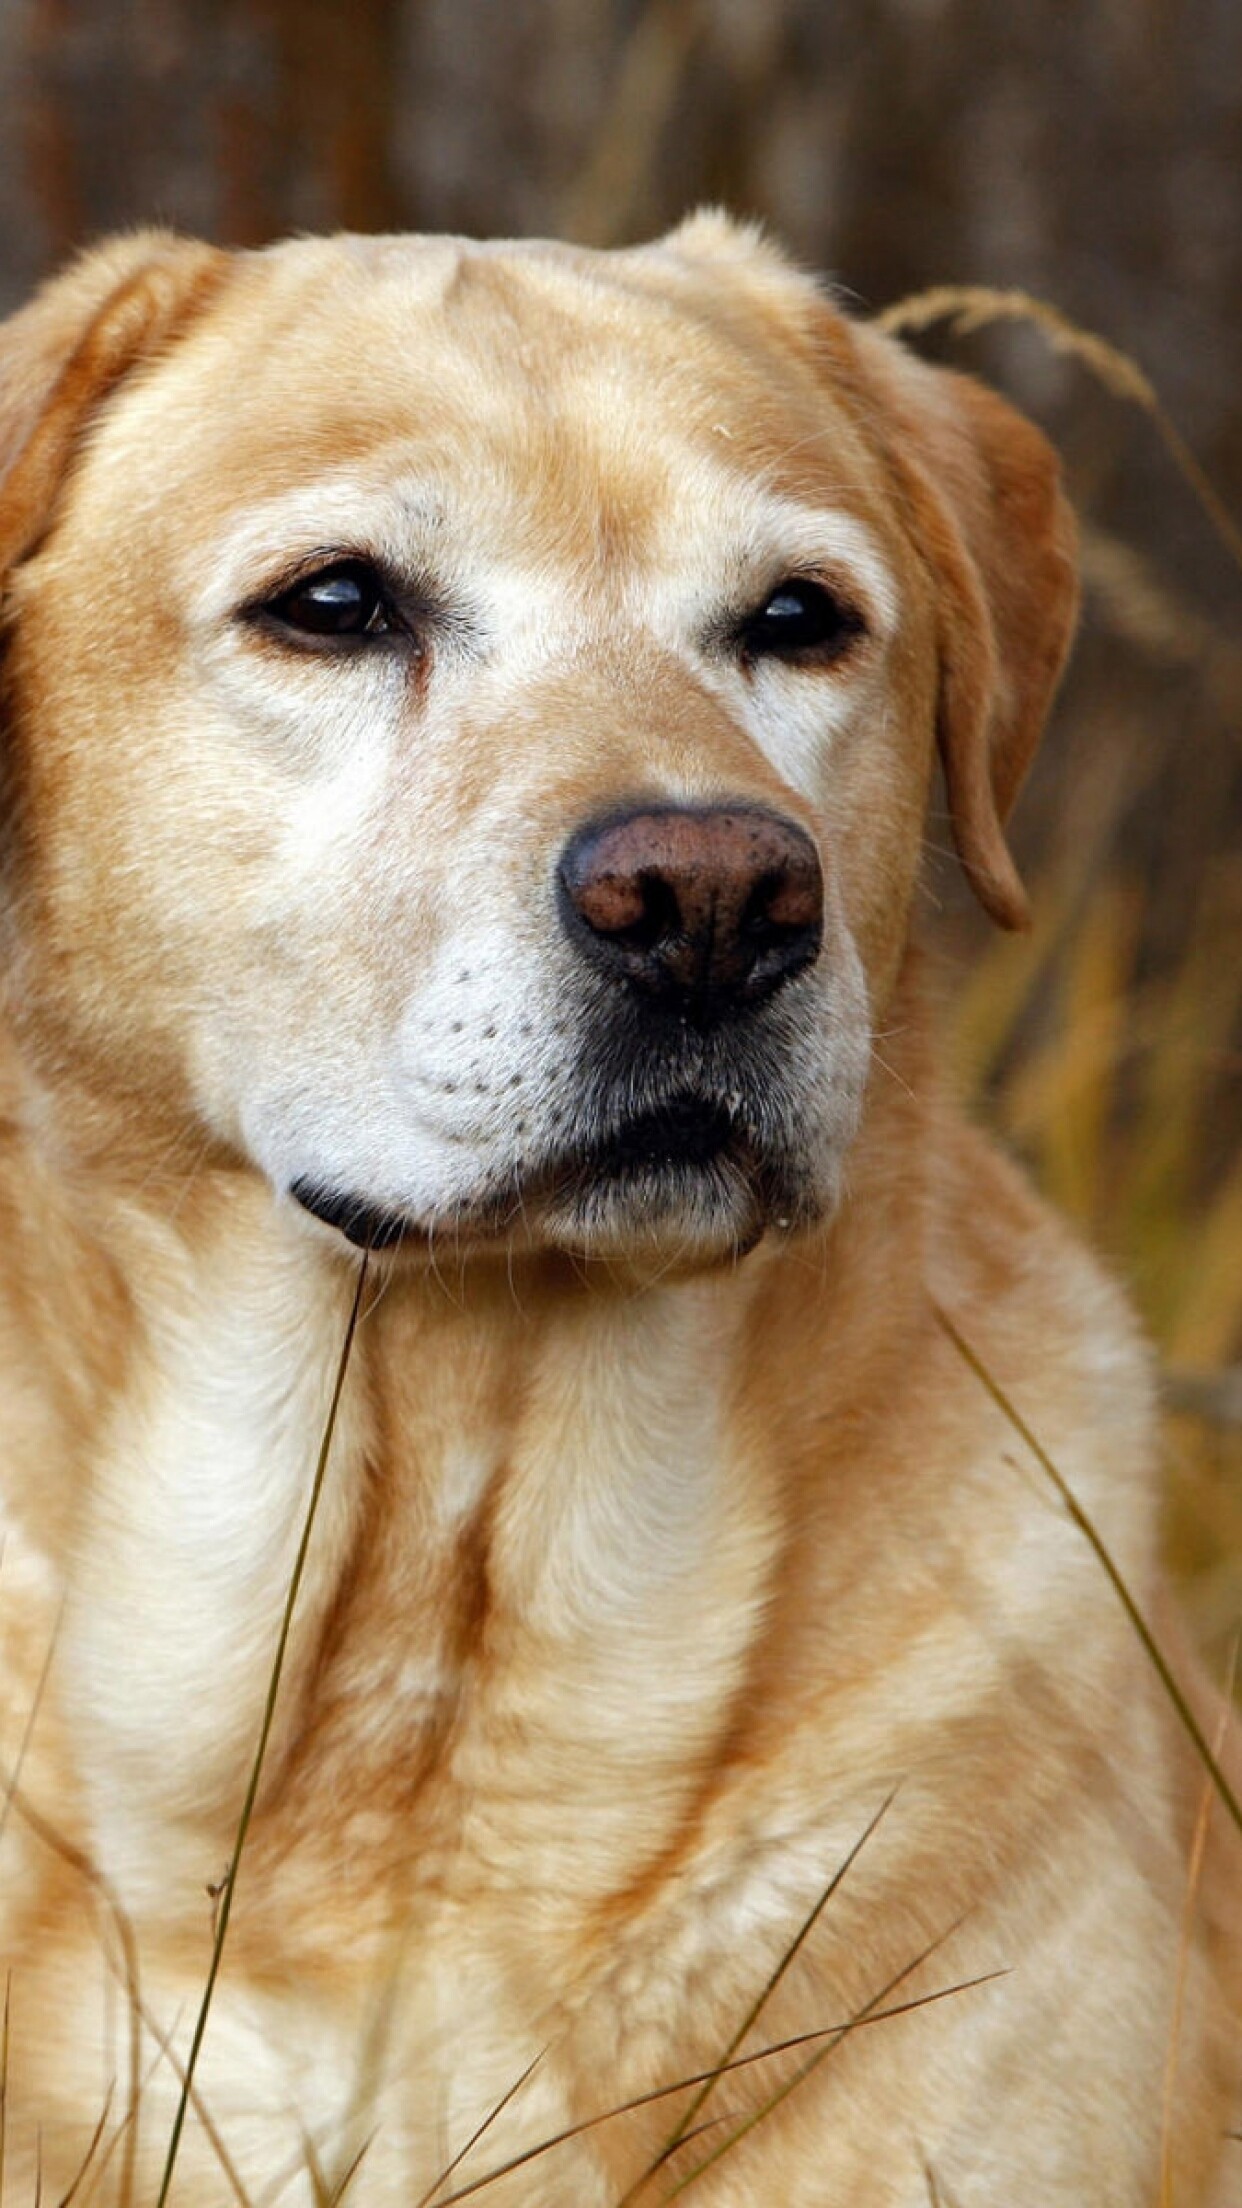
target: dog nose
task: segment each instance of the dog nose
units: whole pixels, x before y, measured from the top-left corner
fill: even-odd
[[[759,808],[655,808],[630,812],[576,831],[563,853],[557,876],[563,924],[580,949],[596,966],[682,1013],[709,1020],[760,1003],[817,957],[822,933],[824,880],[812,839],[793,822]]]

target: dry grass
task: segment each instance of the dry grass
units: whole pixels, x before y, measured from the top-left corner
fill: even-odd
[[[1221,945],[1242,903],[1242,860],[1229,876],[1206,885],[1176,966],[1147,980],[1138,971],[1144,896],[1138,882],[1113,878],[1094,892],[1083,910],[1080,884],[1057,882],[1035,903],[1040,916],[1029,938],[990,949],[960,999],[952,1040],[958,1078],[1025,1158],[1051,1198],[1111,1260],[1132,1286],[1159,1355],[1165,1379],[1169,1495],[1168,1554],[1201,1639],[1221,1657],[1242,1607],[1242,1137],[1227,1132],[1238,1057],[1234,1041],[1242,1002],[1242,963],[1221,956]]]
[[[905,337],[945,321],[957,334],[968,335],[1002,321],[1018,321],[1041,332],[1053,349],[1080,362],[1114,396],[1137,405],[1148,415],[1165,447],[1235,563],[1242,569],[1242,534],[1208,476],[1165,411],[1148,377],[1136,361],[1094,332],[1087,331],[1049,303],[1020,290],[1001,290],[972,285],[935,287],[895,303],[877,317],[877,327]]]
[[[1123,792],[1105,780],[1051,877],[1035,897],[1036,927],[1021,943],[993,943],[959,997],[951,1037],[958,1081],[1027,1160],[1044,1191],[1112,1261],[1134,1289],[1164,1372],[1169,1483],[1168,1555],[1199,1638],[1221,1658],[1242,1613],[1242,1142],[1236,1098],[1242,1061],[1242,857],[1230,855],[1202,878],[1175,958],[1151,968],[1145,957],[1146,889],[1123,865],[1099,876],[1100,853],[1113,847]],[[1023,292],[942,286],[898,302],[878,318],[881,327],[906,337],[941,323],[964,337],[999,323],[1022,322],[1149,420],[1232,564],[1242,573],[1242,533],[1134,359]],[[1235,728],[1242,705],[1242,651],[1156,574],[1140,553],[1087,523],[1083,543],[1085,582],[1111,628],[1150,660],[1191,670]]]

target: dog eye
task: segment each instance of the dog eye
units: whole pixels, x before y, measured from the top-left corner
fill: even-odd
[[[737,637],[744,656],[749,659],[767,657],[828,661],[841,657],[863,632],[866,624],[856,609],[835,596],[828,588],[810,579],[792,577],[782,581],[761,606],[741,624]]]
[[[387,633],[393,625],[388,599],[382,580],[373,568],[363,561],[342,561],[305,578],[265,606],[266,615],[288,628],[310,636],[330,638],[353,638]]]

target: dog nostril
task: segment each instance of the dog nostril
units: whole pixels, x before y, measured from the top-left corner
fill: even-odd
[[[592,930],[601,937],[621,940],[643,951],[653,947],[666,935],[674,933],[682,923],[675,888],[650,868],[628,874],[607,870],[594,879],[589,874],[569,893],[578,912]]]
[[[629,944],[641,951],[654,950],[662,943],[675,937],[683,925],[682,915],[675,890],[672,885],[653,872],[644,872],[638,878],[640,906],[633,920],[625,927],[614,932],[624,935]]]
[[[765,942],[775,941],[805,928],[814,926],[819,922],[821,901],[817,876],[814,882],[805,873],[801,879],[769,872],[761,880],[747,901],[741,920],[742,930]]]
[[[785,931],[819,926],[822,919],[822,880],[817,858],[809,851],[804,863],[785,872],[767,874],[756,890],[748,908],[755,924]]]
[[[592,874],[585,874],[571,885],[570,894],[576,908],[588,925],[599,935],[619,935],[641,924],[646,910],[646,898],[643,880],[639,876],[622,874],[606,868]]]

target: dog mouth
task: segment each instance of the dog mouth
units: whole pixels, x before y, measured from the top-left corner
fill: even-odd
[[[684,1095],[637,1114],[592,1143],[553,1162],[540,1177],[546,1181],[622,1181],[640,1174],[690,1172],[713,1165],[727,1152],[741,1148],[739,1131],[732,1116],[723,1105]]]
[[[442,1223],[420,1219],[351,1190],[332,1187],[306,1177],[294,1180],[289,1191],[301,1207],[363,1251],[390,1251],[413,1241],[488,1242],[545,1227],[552,1241],[592,1241],[604,1230],[609,1241],[628,1226],[649,1232],[692,1212],[701,1230],[718,1214],[720,1236],[749,1247],[775,1209],[789,1210],[794,1201],[774,1163],[765,1157],[737,1113],[718,1099],[685,1092],[650,1105],[543,1156]]]
[[[413,1221],[400,1211],[376,1206],[354,1193],[331,1189],[306,1178],[299,1178],[290,1185],[290,1193],[303,1209],[327,1225],[334,1228],[354,1246],[366,1251],[380,1251],[394,1248],[416,1230]]]

